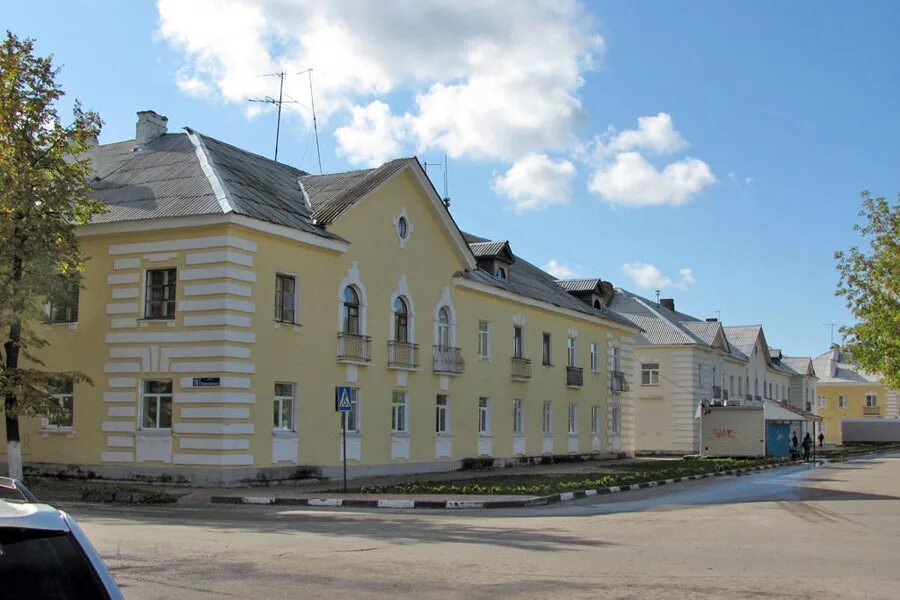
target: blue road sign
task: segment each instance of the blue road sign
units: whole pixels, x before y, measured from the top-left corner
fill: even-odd
[[[352,388],[348,386],[337,386],[335,389],[336,393],[335,398],[336,411],[343,412],[349,412],[352,407],[351,399],[352,397]]]

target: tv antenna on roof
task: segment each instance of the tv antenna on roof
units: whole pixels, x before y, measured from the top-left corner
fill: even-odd
[[[277,100],[269,96],[262,98],[252,98],[247,100],[251,102],[271,104],[277,106],[277,116],[276,133],[274,157],[274,161],[277,162],[280,131],[280,125],[282,109],[282,104],[293,104],[298,102],[291,100],[283,100],[283,90],[285,75],[284,71],[262,75],[262,77],[278,77],[280,81],[279,86],[279,94]]]
[[[437,166],[443,169],[443,196],[442,201],[445,207],[449,208],[450,204],[448,170],[448,157],[445,152],[443,159],[443,162],[434,163],[424,162],[422,164],[427,175],[428,167],[431,166]]]
[[[827,323],[822,325],[830,327],[830,348],[834,346],[834,329],[837,324],[832,322],[833,323]]]
[[[318,163],[320,174],[323,173],[318,134],[317,125],[317,120],[315,111],[314,96],[313,92],[312,75],[313,68],[309,68],[297,73],[297,75],[308,74],[309,80],[310,96],[312,117],[314,129],[317,153]]]

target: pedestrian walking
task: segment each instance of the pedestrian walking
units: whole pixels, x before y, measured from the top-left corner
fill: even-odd
[[[792,446],[794,450],[799,450],[798,445],[799,447],[799,443],[796,431],[794,431],[792,435]]]
[[[821,431],[818,436],[819,446],[820,447],[824,446],[823,445],[825,436],[824,435]]]
[[[804,455],[804,460],[809,462],[810,456],[810,452],[812,444],[813,443],[809,433],[807,432],[803,440],[802,444]]]

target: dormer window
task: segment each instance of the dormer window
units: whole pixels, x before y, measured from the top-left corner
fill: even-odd
[[[498,279],[507,280],[508,278],[507,274],[507,270],[504,267],[498,266],[495,275]]]

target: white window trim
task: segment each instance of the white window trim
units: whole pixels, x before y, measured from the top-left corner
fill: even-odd
[[[139,429],[143,431],[149,431],[170,432],[173,427],[146,427],[143,425],[144,421],[144,410],[148,396],[155,399],[157,403],[156,420],[158,426],[161,409],[161,398],[167,396],[170,398],[170,403],[172,407],[171,415],[174,426],[174,419],[175,415],[174,408],[174,381],[162,379],[147,379],[140,381],[140,412],[138,416],[139,422]],[[160,394],[146,393],[144,383],[152,381],[169,381],[172,385],[172,392],[165,394]]]
[[[478,333],[479,347],[479,359],[489,360],[491,357],[491,322],[483,319],[479,319],[479,328]],[[480,353],[481,349],[482,332],[484,335],[484,354]],[[483,332],[480,328],[482,321],[486,324],[487,328]]]
[[[652,363],[641,363],[641,385],[644,387],[659,387],[659,382],[660,362],[654,362]],[[648,382],[644,384],[644,373],[649,373]],[[657,368],[648,368],[648,365],[653,365],[655,364]],[[654,373],[655,375],[655,382],[654,379]]]
[[[478,435],[484,437],[492,435],[492,405],[490,397],[479,397],[478,410]],[[484,414],[484,422],[485,426],[482,430],[482,414]],[[486,401],[484,407],[481,406],[482,399]]]
[[[525,435],[525,423],[524,404],[524,400],[520,399],[513,399],[513,435],[521,437]]]
[[[340,283],[337,290],[337,332],[343,332],[344,318],[344,298],[343,294],[346,287],[353,286],[355,289],[359,298],[359,335],[363,336],[367,335],[367,296],[366,289],[361,279],[357,261],[353,261],[349,267],[347,276]]]
[[[590,342],[590,353],[591,373],[600,373],[599,352],[599,345],[595,342]]]
[[[601,432],[602,422],[602,409],[601,405],[597,404],[598,405],[592,405],[591,410],[591,434],[594,436],[600,436]]]
[[[60,425],[52,423],[51,424],[48,416],[43,416],[41,419],[41,430],[45,432],[60,432],[71,433],[74,429],[74,381],[73,384],[73,389],[71,394],[49,394],[51,398],[52,398],[61,406],[64,399],[70,399],[72,408],[71,411],[72,425]]]
[[[445,400],[443,411],[444,413],[444,431],[435,431],[436,435],[443,436],[451,435],[452,431],[451,423],[450,402],[450,398],[449,394],[439,394],[435,396],[435,418],[437,419],[438,406],[437,399],[438,396],[443,396]]]
[[[394,304],[397,298],[401,298],[405,301],[407,308],[407,331],[408,343],[415,343],[415,305],[408,286],[408,280],[406,274],[401,274],[396,287],[389,301],[388,340],[395,341],[394,335],[395,331],[394,324],[395,317]]]
[[[290,428],[278,427],[273,423],[273,433],[291,433],[297,431],[296,422],[296,418],[297,404],[296,400],[297,392],[295,383],[280,381],[276,381],[275,385],[287,385],[291,386],[291,396],[282,396],[274,395],[274,385],[273,386],[273,403],[278,403],[281,409],[284,400],[291,400],[291,424]],[[279,418],[283,412],[279,410]]]
[[[567,418],[568,435],[573,436],[578,435],[578,410],[577,412],[578,405],[574,402],[570,402],[568,407]]]
[[[456,347],[457,312],[450,296],[450,286],[443,286],[441,295],[438,301],[435,305],[433,316],[433,338],[435,346],[439,345],[439,316],[441,308],[446,307],[450,323],[449,332],[449,347]]]
[[[552,401],[545,401],[542,405],[542,433],[544,437],[552,437],[553,433],[553,406]]]
[[[414,226],[406,211],[406,207],[402,206],[398,215],[392,218],[392,223],[394,231],[398,238],[401,249],[405,249],[407,243],[410,239],[414,231]],[[407,228],[406,237],[402,236],[399,229],[399,225],[401,218],[406,221]]]
[[[409,408],[408,393],[401,390],[393,390],[391,404],[391,430],[393,435],[409,435]],[[403,411],[403,429],[396,428],[397,418],[397,409],[402,407]],[[401,402],[395,402],[395,395],[400,394],[404,400]]]
[[[172,322],[177,319],[179,312],[179,302],[178,297],[180,293],[183,293],[183,287],[179,278],[181,270],[177,264],[161,264],[147,267],[141,268],[140,293],[140,303],[138,307],[138,320],[144,322]],[[171,269],[175,270],[175,286],[176,290],[175,299],[175,310],[172,317],[158,317],[160,318],[147,317],[146,311],[147,307],[146,301],[148,290],[148,273],[152,271],[168,270]]]

